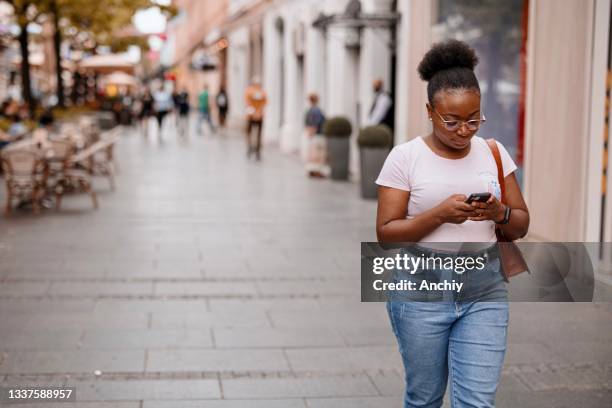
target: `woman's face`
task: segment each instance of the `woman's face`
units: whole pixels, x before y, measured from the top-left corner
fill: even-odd
[[[428,113],[433,125],[433,134],[445,145],[454,150],[462,150],[468,146],[472,137],[476,134],[477,130],[470,130],[464,122],[457,130],[449,131],[442,119],[449,121],[461,121],[476,120],[481,118],[480,104],[481,100],[479,92],[475,90],[465,89],[454,89],[452,90],[441,90],[435,94],[433,105],[427,104]]]

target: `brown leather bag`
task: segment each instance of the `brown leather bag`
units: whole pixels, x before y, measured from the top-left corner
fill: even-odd
[[[506,238],[503,232],[497,224],[495,230],[498,242],[499,254],[504,279],[508,282],[510,278],[524,272],[529,272],[527,264],[519,248],[513,241]],[[487,139],[487,143],[494,157],[496,163],[498,176],[498,181],[500,185],[501,193],[501,202],[505,205],[506,199],[503,166],[500,153],[495,139]]]

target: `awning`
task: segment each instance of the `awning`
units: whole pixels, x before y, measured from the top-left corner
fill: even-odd
[[[128,61],[126,57],[120,54],[107,54],[105,55],[96,55],[85,59],[79,63],[80,67],[100,73],[111,73],[115,71],[121,71],[132,74],[135,66],[132,62]]]

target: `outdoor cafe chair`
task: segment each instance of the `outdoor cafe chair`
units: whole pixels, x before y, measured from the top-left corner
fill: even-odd
[[[56,210],[60,209],[62,199],[63,195],[69,192],[75,193],[80,192],[89,194],[94,208],[98,208],[97,196],[92,187],[91,179],[87,171],[82,169],[78,168],[74,159],[75,151],[75,147],[72,142],[65,140],[50,140],[49,143],[53,152],[53,154],[49,162],[50,172],[50,176],[53,180],[51,186],[52,193],[55,195],[55,204]]]
[[[23,201],[27,200],[32,202],[33,213],[38,214],[40,211],[41,201],[44,196],[47,177],[48,175],[48,166],[43,156],[34,151],[25,149],[12,149],[3,152],[0,158],[5,179],[7,194],[7,198],[5,210],[6,215],[10,214],[12,210],[12,201],[16,198]]]
[[[115,189],[115,167],[113,161],[113,155],[112,150],[117,138],[106,138],[100,140],[87,148],[81,151],[72,158],[72,161],[76,163],[78,167],[85,169],[90,175],[106,177],[109,179],[110,187],[113,192]]]

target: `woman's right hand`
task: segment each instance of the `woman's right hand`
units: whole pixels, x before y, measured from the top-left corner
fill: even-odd
[[[467,196],[460,194],[453,194],[437,206],[437,211],[443,223],[449,223],[460,224],[466,221],[469,217],[476,216],[476,209],[472,206],[466,203]]]

